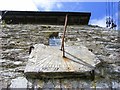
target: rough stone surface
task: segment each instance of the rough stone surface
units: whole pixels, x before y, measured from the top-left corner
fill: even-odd
[[[29,48],[31,45],[40,44],[48,44],[49,35],[46,32],[54,31],[59,32],[60,37],[63,33],[64,26],[44,25],[25,25],[19,24],[13,25],[9,25],[3,24],[5,25],[0,25],[0,54],[0,74],[0,87],[3,86],[8,87],[12,79],[22,76],[24,76],[23,69],[24,69],[28,59],[29,55]],[[115,87],[120,87],[119,85],[120,79],[120,62],[119,58],[120,58],[119,52],[120,54],[120,49],[119,45],[120,45],[119,35],[118,31],[114,30],[107,29],[94,26],[69,26],[67,27],[66,40],[64,41],[69,41],[73,42],[72,45],[77,45],[82,44],[85,46],[93,53],[98,57],[101,62],[96,68],[96,75],[95,79],[97,83],[98,82],[101,87],[105,84],[102,81],[106,80],[105,81],[105,82],[107,86],[105,87],[111,86],[115,84],[117,86]],[[85,78],[83,81],[87,81]],[[97,84],[96,84],[97,86],[99,85]],[[35,80],[30,80],[33,81]],[[83,86],[85,85],[84,83]]]
[[[28,82],[26,78],[24,77],[18,77],[12,80],[11,81],[10,88],[25,88],[23,89],[27,88],[27,84]],[[18,82],[19,82],[19,83],[18,84]]]

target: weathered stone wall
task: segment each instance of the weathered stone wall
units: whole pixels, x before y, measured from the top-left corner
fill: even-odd
[[[1,72],[0,79],[0,83],[2,87],[6,87],[9,86],[11,79],[13,79],[17,77],[24,76],[24,75],[23,71],[28,59],[29,53],[28,55],[29,47],[32,45],[41,43],[46,44],[48,44],[49,34],[50,36],[51,32],[59,32],[61,36],[63,32],[63,26],[45,25],[24,25],[20,24],[12,25],[7,25],[5,24],[0,26],[0,32],[1,32],[0,36],[1,44],[1,48],[2,52],[0,62],[0,74]],[[118,32],[115,30],[111,30],[103,28],[91,26],[69,26],[67,27],[66,40],[67,42],[71,41],[73,45],[76,44],[82,44],[89,48],[89,50],[93,52],[101,61],[101,64],[97,66],[96,71],[96,75],[99,74],[99,75],[95,77],[101,77],[101,75],[103,79],[108,78],[110,79],[108,80],[114,80],[112,79],[119,81],[120,67],[120,60],[119,62],[120,54],[119,56],[120,49],[120,45],[118,41]]]

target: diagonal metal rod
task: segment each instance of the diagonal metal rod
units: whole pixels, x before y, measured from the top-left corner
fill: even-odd
[[[64,40],[66,32],[67,24],[68,19],[68,15],[67,13],[65,19],[64,30],[62,40],[61,50],[63,51],[63,57],[65,57],[65,53],[64,44]]]

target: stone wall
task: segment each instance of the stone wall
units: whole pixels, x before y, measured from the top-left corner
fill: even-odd
[[[24,25],[20,24],[12,25],[7,25],[5,24],[0,26],[0,33],[1,47],[0,51],[2,52],[0,62],[0,70],[1,74],[0,77],[0,81],[1,87],[6,87],[10,85],[11,84],[11,80],[17,77],[24,77],[24,68],[27,62],[29,54],[29,47],[32,45],[41,43],[49,45],[48,44],[48,40],[50,35],[54,32],[59,32],[59,35],[62,36],[63,32],[64,26],[46,25]],[[69,26],[67,27],[66,40],[67,44],[75,44],[77,45],[82,44],[84,45],[100,59],[101,63],[96,68],[96,78],[101,77],[102,77],[102,79],[108,78],[108,80],[116,80],[116,82],[119,82],[120,80],[119,81],[120,75],[119,77],[120,71],[120,60],[119,62],[120,54],[119,56],[120,48],[120,44],[118,41],[118,31],[114,30],[110,30],[105,28],[101,28],[96,26]]]

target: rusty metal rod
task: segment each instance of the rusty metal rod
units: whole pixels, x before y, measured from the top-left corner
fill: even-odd
[[[64,44],[64,40],[66,32],[67,24],[68,18],[68,14],[66,14],[65,22],[64,26],[64,30],[62,40],[61,50],[63,51],[63,57],[65,57],[65,53]]]

